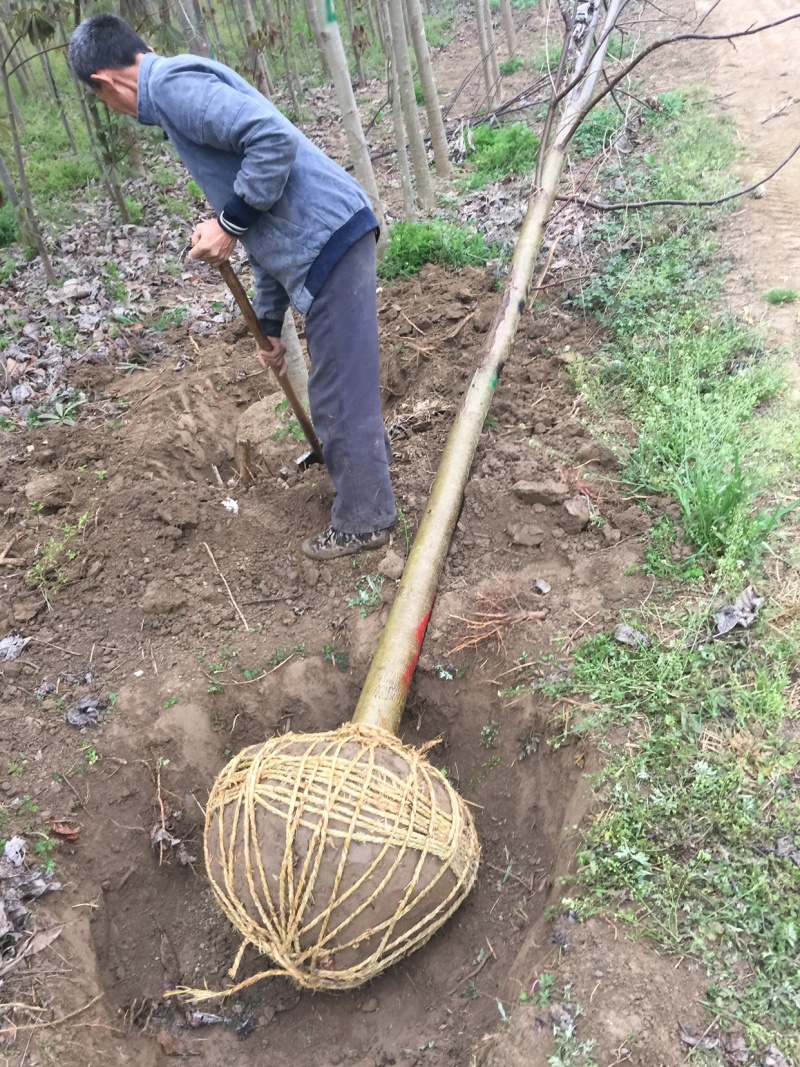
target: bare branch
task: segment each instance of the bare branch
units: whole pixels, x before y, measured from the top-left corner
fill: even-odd
[[[800,12],[796,12],[781,19],[757,26],[752,26],[744,30],[726,33],[705,35],[694,32],[674,35],[651,43],[621,71],[609,79],[607,86],[595,95],[581,111],[572,124],[567,136],[571,137],[592,109],[622,81],[648,56],[657,50],[666,46],[687,41],[730,41],[734,39],[750,36],[775,28],[800,18]],[[561,91],[556,102],[567,94],[573,86],[569,85]],[[579,81],[574,79],[575,85]]]
[[[702,200],[665,199],[614,204],[604,204],[596,201],[576,199],[572,196],[556,196],[557,200],[573,203],[596,210],[605,212],[609,211],[630,210],[659,206],[689,206],[706,207],[715,206],[746,195],[756,190],[770,180],[794,158],[800,150],[800,142],[785,159],[767,175],[748,187],[714,199]]]

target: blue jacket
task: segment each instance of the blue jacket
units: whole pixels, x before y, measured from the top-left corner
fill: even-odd
[[[256,284],[255,310],[269,336],[277,336],[289,302],[304,315],[330,272],[352,244],[378,225],[367,197],[360,185],[305,137],[268,100],[230,68],[202,57],[186,56],[163,58],[148,52],[141,61],[138,78],[138,122],[161,127],[212,206],[222,226],[241,240],[253,267]]]

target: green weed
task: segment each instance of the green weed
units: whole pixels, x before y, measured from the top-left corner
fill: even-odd
[[[482,235],[469,228],[441,221],[423,223],[407,222],[397,222],[391,227],[389,244],[381,262],[379,270],[381,278],[388,281],[408,277],[418,273],[426,263],[436,263],[450,266],[457,270],[469,266],[484,266],[496,253],[494,246],[488,245]]]
[[[92,767],[99,761],[100,757],[99,753],[95,745],[91,744],[85,744],[82,748],[83,757],[88,767]]]
[[[180,306],[175,308],[164,310],[156,321],[152,324],[152,328],[157,331],[165,331],[168,329],[179,326],[183,323],[186,315],[186,307]]]
[[[89,522],[89,514],[82,514],[76,523],[64,523],[49,539],[46,545],[40,547],[38,557],[27,573],[27,581],[33,588],[45,588],[50,594],[56,594],[66,584],[67,578],[65,568],[70,562],[77,558],[80,552],[79,540]]]
[[[138,226],[142,224],[144,216],[142,207],[137,201],[130,196],[125,196],[124,200],[131,224]]]
[[[796,290],[789,288],[773,288],[765,294],[764,299],[769,303],[773,305],[779,305],[795,302],[800,295]]]
[[[347,600],[347,607],[357,607],[362,618],[365,618],[382,605],[381,592],[384,580],[382,575],[376,573],[361,576],[356,582],[356,594]]]
[[[28,759],[24,753],[20,752],[17,758],[8,761],[7,768],[9,775],[16,777],[21,777],[28,766]]]
[[[510,59],[499,63],[499,69],[501,76],[508,76],[512,75],[522,68],[524,64],[524,60],[520,57],[514,57]]]
[[[499,736],[499,724],[494,720],[490,720],[481,728],[480,737],[480,743],[481,747],[490,749],[495,747]]]
[[[595,108],[584,120],[578,128],[573,139],[573,145],[581,156],[594,156],[611,145],[624,124],[625,118],[621,111],[615,107]]]
[[[289,436],[293,437],[297,441],[305,441],[305,436],[298,420],[294,417],[292,412],[289,407],[288,400],[284,397],[275,407],[275,413],[281,424],[271,435],[272,440],[281,440]]]
[[[346,650],[340,649],[332,642],[323,646],[322,653],[322,657],[325,662],[329,662],[342,672],[346,672],[349,667],[349,654]]]
[[[278,646],[275,653],[271,658],[269,662],[271,666],[276,666],[295,656],[302,656],[305,652],[305,642],[298,644],[291,648],[284,646]]]
[[[480,125],[472,131],[472,144],[468,150],[467,157],[472,166],[472,170],[462,183],[465,189],[479,189],[510,174],[527,174],[535,166],[541,141],[525,123],[516,123],[511,125],[495,127],[487,124]]]
[[[114,261],[110,261],[106,266],[105,272],[101,273],[100,280],[109,297],[113,302],[124,304],[128,298],[128,290],[121,273],[119,265]]]
[[[531,68],[540,74],[545,74],[549,72],[556,72],[561,58],[562,47],[559,43],[537,52],[531,59]]]
[[[80,414],[81,408],[88,404],[88,397],[81,391],[63,391],[58,397],[54,394],[44,403],[29,412],[26,421],[27,429],[34,429],[48,424],[63,425],[74,425]]]
[[[10,203],[4,203],[0,208],[0,247],[6,247],[11,245],[19,238],[19,219],[17,211]]]
[[[614,32],[608,42],[608,55],[619,60],[627,58],[631,56],[635,49],[635,39],[629,34],[625,34]]]

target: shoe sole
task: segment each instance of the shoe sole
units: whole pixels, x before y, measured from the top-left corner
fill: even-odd
[[[302,551],[307,558],[314,560],[329,560],[354,555],[360,552],[376,550],[388,544],[390,537],[390,531],[386,530],[380,538],[368,544],[348,546],[335,546],[328,549],[317,548],[312,545],[312,538],[302,543]]]

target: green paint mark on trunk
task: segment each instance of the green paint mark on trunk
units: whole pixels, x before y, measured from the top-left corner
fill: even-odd
[[[338,22],[334,3],[334,0],[325,0],[325,15],[327,24]]]

